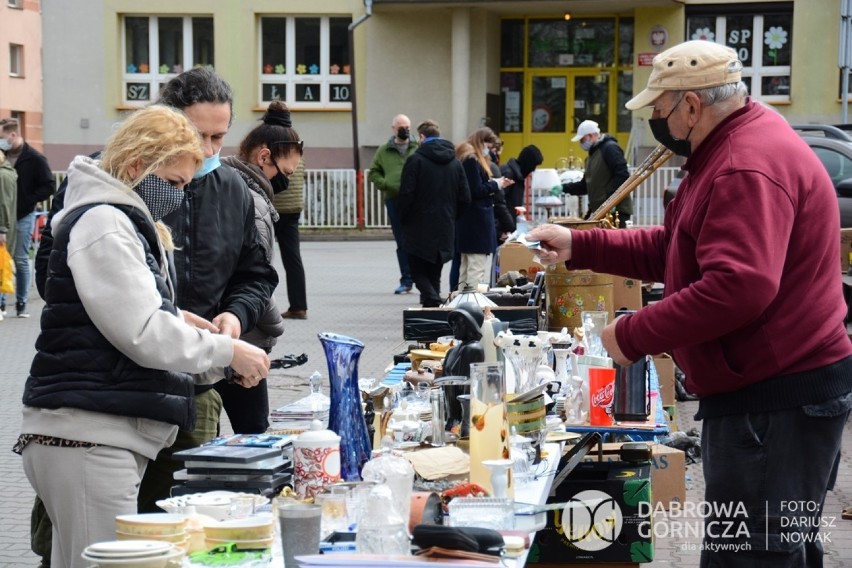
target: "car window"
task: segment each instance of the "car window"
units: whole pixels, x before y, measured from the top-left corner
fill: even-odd
[[[828,172],[835,185],[839,182],[848,178],[852,178],[852,159],[832,149],[820,147],[814,147],[812,148]]]

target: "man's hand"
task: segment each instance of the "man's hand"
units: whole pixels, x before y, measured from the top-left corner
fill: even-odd
[[[241,324],[239,318],[235,315],[229,312],[223,312],[215,317],[212,321],[212,324],[218,328],[220,333],[228,335],[234,339],[238,339],[242,334]]]
[[[199,329],[207,330],[217,334],[221,331],[219,328],[211,322],[191,312],[185,311],[181,311],[184,321],[188,324]]]
[[[613,361],[615,363],[622,366],[630,365],[633,361],[628,360],[623,353],[618,345],[616,338],[615,330],[617,322],[620,318],[626,316],[621,316],[605,327],[601,334],[601,341],[609,356]]]
[[[570,260],[571,256],[571,231],[567,228],[551,224],[545,224],[537,227],[526,234],[527,241],[540,241],[541,249],[536,253],[542,264],[553,264]]]
[[[7,242],[7,233],[3,232],[4,233],[0,233],[0,246],[1,246],[5,247]]]
[[[268,375],[270,364],[269,356],[262,350],[248,343],[238,339],[234,341],[234,348],[233,355],[230,366],[238,377],[234,382],[246,388],[250,388],[256,386],[260,381]]]

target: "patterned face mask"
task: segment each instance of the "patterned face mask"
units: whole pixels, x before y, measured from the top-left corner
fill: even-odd
[[[184,194],[183,190],[177,189],[170,183],[154,174],[150,174],[144,178],[134,187],[134,191],[142,198],[149,210],[154,220],[158,221],[179,208],[183,202]]]

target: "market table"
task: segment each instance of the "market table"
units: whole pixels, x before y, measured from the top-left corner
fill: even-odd
[[[562,452],[562,443],[545,443],[544,448],[546,455],[537,467],[534,479],[515,488],[515,501],[521,503],[542,504],[546,503]],[[325,563],[334,559],[340,560],[340,566],[351,565],[353,561],[357,560],[359,556],[346,553],[334,553],[322,556],[318,561]],[[504,558],[501,564],[489,564],[486,566],[497,566],[509,568],[519,568],[525,565],[529,549],[525,549],[523,553],[516,558]],[[284,568],[284,563],[280,543],[280,539],[277,534],[272,550],[273,558],[270,566],[274,568]],[[523,515],[529,517],[526,521],[534,524],[538,522],[542,527],[547,518],[543,512],[536,515]],[[387,562],[383,562],[371,560],[370,566],[400,566],[399,561],[395,565],[389,558]],[[418,559],[415,555],[411,557],[394,557],[397,561],[404,558],[407,565]],[[444,563],[433,560],[427,561],[420,562],[424,565],[441,565]],[[532,542],[538,529],[530,530],[530,541]]]

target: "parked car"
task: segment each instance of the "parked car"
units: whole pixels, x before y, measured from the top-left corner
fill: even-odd
[[[838,196],[842,228],[852,228],[852,133],[836,126],[818,124],[792,125],[817,155],[831,178]],[[670,202],[676,192],[684,173],[681,170],[664,191],[663,200],[665,207]]]

